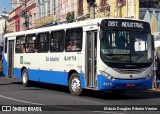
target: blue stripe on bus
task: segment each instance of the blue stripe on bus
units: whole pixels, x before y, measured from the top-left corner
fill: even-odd
[[[152,84],[153,78],[149,79],[151,80],[140,79],[134,80],[135,79],[131,80],[124,80],[116,79],[112,81],[109,79],[101,75],[98,75],[98,90],[104,90],[111,89],[109,90],[114,89],[132,89],[130,90],[135,89],[150,89],[152,88]],[[131,85],[133,86],[127,86],[127,84],[135,84],[135,86]]]
[[[2,58],[3,70],[3,74],[6,76],[8,76],[8,65],[6,59],[4,55],[4,52],[2,52]]]
[[[40,82],[50,83],[52,84],[56,84],[68,86],[68,72],[64,72],[54,71],[41,70],[27,69],[28,70],[29,80]],[[17,68],[14,68],[14,77],[17,78],[21,78],[21,69]],[[83,77],[84,77],[84,74],[80,73],[79,74],[81,82],[81,87],[84,88],[85,88],[85,81]]]

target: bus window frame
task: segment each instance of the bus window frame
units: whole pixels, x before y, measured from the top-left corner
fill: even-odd
[[[66,29],[66,34],[65,34],[65,52],[81,52],[82,51],[82,47],[83,47],[83,27],[77,27],[77,28],[69,28],[69,29]],[[78,30],[79,29],[79,30],[81,29],[81,36],[80,37],[81,37],[81,39],[78,38],[72,38],[71,40],[68,40],[69,38],[67,38],[67,31],[72,31],[72,36],[74,36],[75,30]],[[68,46],[68,44],[70,44],[70,43],[67,43],[69,41],[69,42],[74,42],[75,43],[75,40],[76,42],[78,41],[78,42],[81,42],[80,46],[79,46],[79,50],[67,50],[67,46]],[[74,33],[73,32],[72,30],[74,30]],[[76,31],[76,33],[79,33]],[[78,34],[78,35],[80,35]],[[79,36],[78,37],[79,37]]]
[[[35,34],[27,34],[25,37],[25,52],[27,53],[35,53],[36,51],[36,43],[37,35]],[[36,39],[35,40],[31,40],[36,42],[32,43],[28,43],[27,40],[27,36],[32,36],[33,39],[34,35]],[[29,44],[34,44],[34,48],[32,49],[35,51],[29,51],[27,52],[27,45],[31,45]]]
[[[50,32],[48,31],[46,32],[42,32],[37,34],[36,39],[36,47],[37,53],[48,53],[50,49],[49,45],[50,39]],[[38,48],[38,44],[42,44],[43,43],[48,44],[48,49],[45,51],[41,51],[40,52],[41,48]],[[42,34],[47,34],[48,42],[41,42],[40,39],[40,35]]]
[[[51,31],[50,36],[50,51],[51,53],[60,52],[64,52],[65,48],[65,41],[66,31],[64,30],[58,30],[56,31]],[[64,35],[63,33],[63,37],[60,41],[59,39],[61,38],[58,37],[58,41],[57,41],[52,41],[57,43],[58,42],[58,47],[60,44],[61,46],[61,41],[63,45],[63,49],[61,51],[60,49],[55,51],[51,51],[51,42],[52,44],[51,40],[54,39],[55,39],[53,35],[51,35],[56,32],[58,33],[61,32],[63,31]],[[58,36],[60,35],[56,35]],[[55,44],[54,46],[56,46]],[[52,37],[53,36],[53,39]]]
[[[16,40],[15,53],[25,53],[25,52],[26,48],[25,50],[26,46],[26,37],[25,35],[19,35],[21,36],[16,36]],[[20,38],[24,38],[24,42],[25,41],[23,44],[17,44],[17,39]],[[16,48],[17,50],[17,45],[23,45],[23,48],[21,49],[22,51],[21,52],[17,52]],[[24,48],[24,52],[23,50]]]

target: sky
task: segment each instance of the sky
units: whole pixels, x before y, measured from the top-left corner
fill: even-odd
[[[0,14],[3,10],[3,8],[7,9],[5,10],[9,12],[12,10],[11,4],[11,0],[0,0]]]

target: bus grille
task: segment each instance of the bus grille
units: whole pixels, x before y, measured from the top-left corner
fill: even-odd
[[[146,68],[136,69],[123,69],[113,68],[113,69],[122,74],[137,74],[141,73],[146,70]]]

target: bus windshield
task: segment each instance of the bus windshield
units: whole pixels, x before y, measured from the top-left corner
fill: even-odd
[[[127,30],[103,30],[103,36],[100,41],[100,52],[102,61],[106,62],[123,63],[147,63],[152,62],[153,57],[152,54],[152,49],[151,36],[150,32],[145,31]]]

